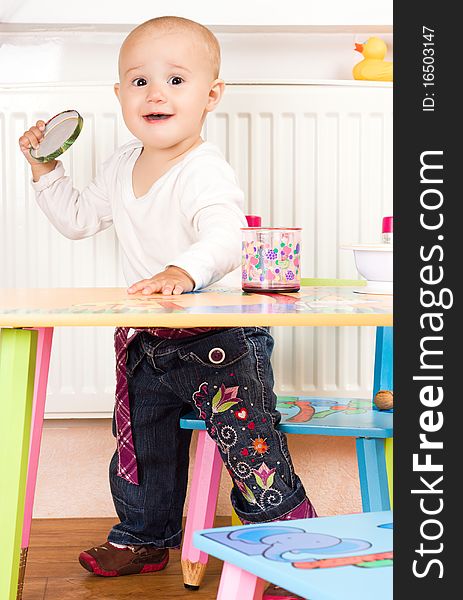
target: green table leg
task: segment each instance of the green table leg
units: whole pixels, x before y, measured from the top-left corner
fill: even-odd
[[[21,537],[24,514],[24,508],[33,396],[37,341],[37,330],[3,329],[0,333],[0,456],[1,482],[0,509],[0,600],[15,600],[17,592]]]

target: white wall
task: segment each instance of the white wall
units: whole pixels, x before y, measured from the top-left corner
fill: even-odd
[[[45,421],[34,507],[34,518],[113,517],[115,513],[108,483],[108,463],[115,449],[115,442],[111,432],[111,425],[108,420],[68,421]],[[290,452],[297,472],[301,478],[320,516],[361,512],[361,504],[354,438],[292,435],[288,439]],[[223,468],[217,510],[217,514],[230,516],[230,499],[231,479]],[[190,482],[197,437],[194,433],[190,454]]]

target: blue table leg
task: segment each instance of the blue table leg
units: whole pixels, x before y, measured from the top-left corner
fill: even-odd
[[[362,502],[362,508],[364,512],[390,510],[390,506],[387,475],[385,453],[385,440],[380,438],[356,438],[356,446]]]
[[[375,361],[374,371],[373,398],[379,390],[393,390],[393,327],[377,327],[376,334]]]
[[[376,334],[375,361],[374,370],[373,399],[379,390],[388,390],[393,391],[393,327],[377,327]],[[392,443],[392,439],[384,442],[385,444],[387,474],[389,485],[389,495],[391,506],[392,504],[393,463]],[[374,404],[373,409],[378,410]]]

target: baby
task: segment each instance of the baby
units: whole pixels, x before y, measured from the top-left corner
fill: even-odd
[[[88,237],[113,225],[122,251],[124,273],[130,294],[179,294],[205,288],[239,267],[242,227],[247,225],[243,212],[243,196],[232,169],[214,145],[201,139],[201,130],[207,113],[215,109],[224,92],[224,82],[219,78],[220,50],[215,36],[200,24],[178,17],[157,17],[135,28],[122,43],[119,60],[119,82],[114,85],[125,123],[135,139],[118,149],[103,165],[95,180],[79,194],[66,174],[60,161],[40,164],[28,153],[43,137],[44,122],[40,121],[19,139],[21,149],[30,164],[38,204],[57,230],[73,240]],[[179,418],[193,407],[218,447],[233,482],[231,501],[242,522],[252,523],[317,516],[292,465],[285,436],[275,428],[279,421],[270,360],[274,342],[267,329],[259,327],[236,328],[138,329],[128,339],[128,328],[118,328],[115,335],[117,376],[114,427],[118,447],[110,466],[111,491],[120,522],[112,528],[105,543],[80,553],[81,565],[97,575],[113,576],[162,570],[168,562],[168,550],[181,544],[183,507],[187,485],[190,431],[179,429]]]

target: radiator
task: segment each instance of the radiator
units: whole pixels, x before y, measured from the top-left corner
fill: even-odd
[[[247,198],[246,213],[260,214],[266,226],[303,226],[302,276],[357,278],[352,253],[340,249],[341,243],[379,241],[382,216],[392,214],[392,89],[390,85],[354,83],[334,85],[229,85],[219,109],[208,116],[203,136],[219,146],[236,171]],[[84,127],[78,142],[61,158],[76,187],[81,189],[116,147],[131,138],[121,119],[119,108],[110,84],[92,84],[0,87],[0,181],[1,203],[0,244],[0,287],[124,286],[118,250],[112,228],[91,239],[70,242],[55,231],[37,207],[29,183],[31,173],[17,145],[18,137],[39,118],[45,119],[61,110],[75,108],[84,116]],[[276,344],[273,360],[277,393],[369,397],[372,388],[374,328],[339,328],[273,328]],[[47,417],[99,417],[111,414],[114,389],[114,362],[112,348],[112,331],[108,328],[59,328],[56,332],[50,371],[47,405]]]

